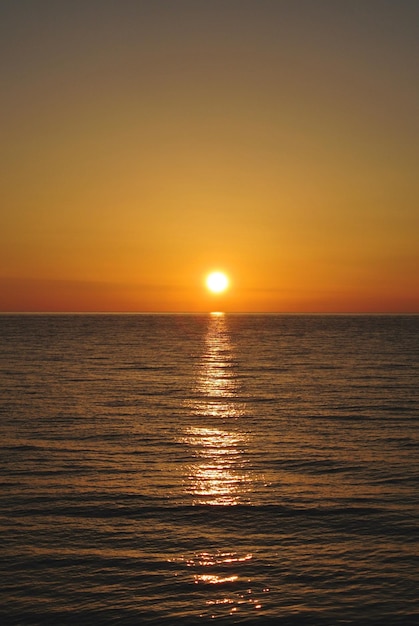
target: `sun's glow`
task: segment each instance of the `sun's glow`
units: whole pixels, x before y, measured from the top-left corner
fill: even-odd
[[[207,287],[211,292],[216,293],[220,293],[224,291],[228,288],[229,284],[229,280],[227,276],[222,272],[217,271],[209,274],[206,279],[206,283]]]

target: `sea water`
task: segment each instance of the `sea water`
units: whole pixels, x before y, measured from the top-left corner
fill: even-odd
[[[348,624],[413,625],[419,623],[419,564],[418,560],[419,448],[419,316],[294,316],[213,314],[203,315],[1,315],[0,319],[0,482],[0,617],[3,624],[240,624],[327,625]]]

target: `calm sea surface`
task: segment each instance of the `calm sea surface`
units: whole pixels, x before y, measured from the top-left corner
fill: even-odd
[[[338,625],[414,625],[419,623],[419,316],[243,316],[213,315],[13,315],[0,317],[0,620],[2,624],[128,624],[227,624]]]

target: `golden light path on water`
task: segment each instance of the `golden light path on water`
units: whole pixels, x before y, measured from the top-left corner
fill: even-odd
[[[190,464],[186,484],[186,491],[194,496],[194,504],[229,505],[247,502],[246,493],[249,488],[250,479],[246,469],[245,451],[248,435],[240,429],[236,419],[244,415],[243,403],[238,402],[238,385],[234,370],[234,355],[225,317],[222,313],[213,313],[210,317],[205,340],[205,348],[197,375],[196,388],[196,398],[189,404],[195,416],[202,418],[202,425],[193,425],[186,429],[184,440],[193,450],[195,462]]]
[[[234,367],[234,349],[231,343],[226,319],[223,313],[212,313],[209,318],[204,349],[197,373],[195,395],[187,405],[194,418],[193,424],[185,429],[181,441],[192,450],[193,462],[186,465],[184,482],[186,495],[192,496],[194,505],[231,506],[241,504],[249,504],[252,480],[247,468],[246,450],[249,443],[249,434],[242,429],[239,418],[245,417],[244,403],[239,401],[240,390]],[[241,607],[252,605],[254,609],[261,609],[262,605],[251,587],[251,580],[248,576],[248,568],[254,557],[251,551],[242,550],[236,551],[233,546],[225,545],[226,537],[219,547],[200,551],[177,559],[190,569],[195,584],[213,588],[214,592],[205,601],[206,608],[201,615],[213,618],[220,616],[240,614]]]

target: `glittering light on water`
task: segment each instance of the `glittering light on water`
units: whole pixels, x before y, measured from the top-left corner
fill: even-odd
[[[194,454],[198,462],[189,466],[187,491],[195,496],[198,502],[207,504],[230,505],[238,503],[240,496],[243,496],[250,479],[245,470],[245,462],[243,458],[244,447],[246,440],[245,436],[241,434],[213,428],[198,428],[194,427],[187,430],[184,440],[189,445],[194,447]]]
[[[242,429],[238,418],[245,416],[245,403],[240,396],[239,380],[236,373],[234,351],[228,331],[227,321],[223,314],[213,312],[209,320],[204,349],[196,378],[195,395],[186,403],[195,421],[185,428],[179,442],[188,448],[188,457],[193,459],[185,464],[184,485],[185,493],[192,497],[193,504],[231,506],[250,501],[249,493],[253,489],[252,474],[248,469],[247,449],[249,445],[249,434]],[[250,551],[241,553],[224,550],[209,550],[182,557],[181,562],[189,571],[193,583],[206,589],[208,596],[205,600],[206,609],[199,615],[208,619],[239,615],[247,610],[261,607],[260,601],[247,591],[251,581],[246,571],[254,557]]]
[[[230,582],[234,582],[239,579],[237,575],[235,575],[222,577],[222,576],[207,574],[195,575],[195,583],[197,584],[201,582],[211,584],[220,584]]]
[[[223,419],[223,427],[205,426],[192,426],[186,429],[181,442],[192,448],[196,462],[187,465],[186,492],[193,495],[195,504],[232,505],[242,501],[249,487],[250,477],[246,470],[245,450],[248,436],[237,428],[227,429],[225,420],[244,416],[244,403],[238,401],[238,384],[234,372],[233,350],[224,316],[215,313],[210,316],[205,342],[205,347],[197,377],[197,397],[190,401],[189,406],[193,413],[204,420],[215,418]]]

